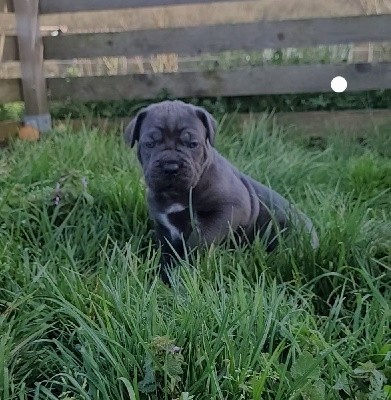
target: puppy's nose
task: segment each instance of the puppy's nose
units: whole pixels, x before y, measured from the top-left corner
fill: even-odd
[[[162,167],[165,174],[169,175],[173,175],[177,173],[180,167],[178,162],[174,161],[166,161],[163,165]]]

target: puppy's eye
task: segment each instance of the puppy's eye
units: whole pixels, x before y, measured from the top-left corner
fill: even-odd
[[[155,142],[153,141],[147,141],[149,142],[145,142],[145,146],[148,148],[153,148],[155,146]]]
[[[188,142],[187,145],[189,148],[196,148],[198,146],[198,142],[196,141],[190,141],[192,142]]]

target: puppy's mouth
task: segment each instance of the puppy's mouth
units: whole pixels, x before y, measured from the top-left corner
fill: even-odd
[[[152,190],[159,191],[167,191],[169,192],[174,191],[179,193],[182,192],[186,192],[193,186],[194,182],[194,176],[189,174],[184,171],[180,171],[178,174],[166,175],[162,175],[160,171],[152,171],[152,173],[145,175],[145,179],[147,184]]]

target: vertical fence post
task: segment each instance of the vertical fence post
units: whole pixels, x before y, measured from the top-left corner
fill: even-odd
[[[16,27],[19,51],[19,57],[21,65],[23,95],[25,106],[25,110],[24,123],[32,126],[42,132],[47,131],[51,129],[51,118],[48,109],[48,104],[46,86],[43,64],[43,44],[40,32],[39,15],[39,0],[14,0],[14,7],[16,19]]]

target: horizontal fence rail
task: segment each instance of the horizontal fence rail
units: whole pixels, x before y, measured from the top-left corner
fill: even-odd
[[[254,23],[236,24],[227,24],[187,28],[175,28],[147,30],[143,31],[62,35],[44,38],[45,59],[66,59],[84,57],[117,56],[123,55],[132,56],[147,56],[158,53],[173,53],[190,56],[199,55],[203,53],[216,53],[231,50],[253,51],[268,48],[307,47],[329,44],[342,44],[366,41],[384,41],[391,38],[391,15],[380,15],[376,16],[367,16],[336,18],[326,18],[280,21],[263,21]]]
[[[147,56],[160,53],[173,53],[190,56],[199,55],[203,53],[215,53],[232,50],[253,51],[269,48],[310,47],[321,45],[344,44],[364,42],[386,41],[391,39],[391,14],[385,15],[363,16],[332,18],[323,18],[277,21],[264,21],[253,23],[227,24],[186,28],[176,28],[152,29],[127,32],[72,34],[60,34],[54,37],[48,36],[43,38],[45,59],[52,59],[63,60],[82,57],[89,58],[105,56]],[[18,59],[18,55],[16,39],[12,37],[5,37],[2,61],[14,61]]]
[[[330,92],[330,83],[333,77],[340,75],[347,77],[349,91],[360,91],[376,89],[380,87],[384,89],[391,89],[391,63],[382,63],[374,64],[367,63],[363,64],[329,65],[306,65],[251,67],[228,71],[183,72],[173,73],[151,74],[139,74],[116,76],[100,76],[69,78],[47,78],[49,100],[78,100],[82,101],[103,100],[138,99],[153,99],[166,92],[175,97],[199,97],[260,95],[298,93]],[[8,91],[0,93],[0,101],[21,100],[21,89],[20,80],[8,80]]]
[[[89,77],[73,78],[65,80],[56,78],[48,80],[48,85],[51,99],[96,100],[132,98],[149,99],[157,97],[164,91],[176,97],[240,96],[253,95],[295,93],[330,92],[330,81],[337,75],[347,76],[349,91],[371,90],[378,87],[391,88],[391,63],[381,63],[374,65],[369,64],[347,65],[319,65],[251,67],[230,71],[187,72],[155,74],[137,74],[129,76]]]
[[[197,3],[199,4],[216,2],[226,2],[239,1],[237,0],[109,0],[50,0],[41,0],[40,9],[42,14],[51,13],[76,12],[83,11],[92,11],[114,9],[137,8],[152,7],[172,5],[180,5]]]

